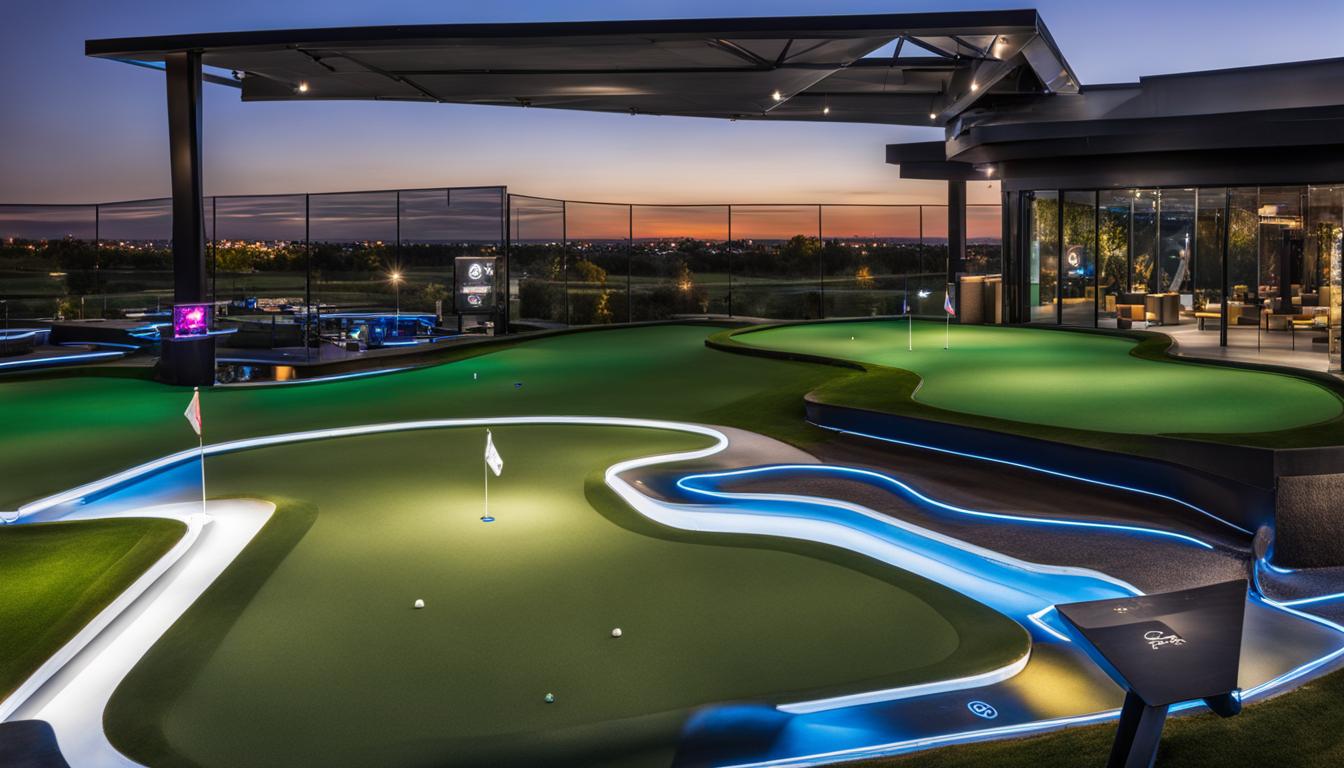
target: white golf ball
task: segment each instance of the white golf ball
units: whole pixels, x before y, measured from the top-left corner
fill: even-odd
[[[547,693],[544,698],[546,703],[554,703],[555,697],[553,693]]]
[[[611,636],[614,638],[620,638],[623,633],[621,628],[618,627],[611,630]]]
[[[423,599],[415,599],[413,607],[416,609],[422,609],[426,606]]]

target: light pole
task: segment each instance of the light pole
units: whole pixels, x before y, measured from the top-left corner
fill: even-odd
[[[403,275],[398,271],[394,271],[390,273],[389,278],[394,287],[395,297],[396,329],[398,335],[400,328],[399,320],[400,316],[399,288]]]

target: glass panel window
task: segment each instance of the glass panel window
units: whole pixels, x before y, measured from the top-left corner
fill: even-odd
[[[1099,292],[1098,313],[1100,324],[1106,327],[1114,327],[1123,305],[1128,304],[1125,294],[1131,293],[1130,239],[1133,208],[1135,197],[1133,190],[1103,190],[1098,193],[1098,260],[1097,264]]]
[[[627,287],[630,267],[629,252],[631,209],[629,205],[577,203],[566,204],[567,282],[570,325],[606,324],[629,321]]]
[[[1028,268],[1030,321],[1048,323],[1057,323],[1057,312],[1059,261],[1058,245],[1059,199],[1056,191],[1038,191],[1031,194],[1028,225],[1029,261]]]
[[[560,201],[509,195],[511,242],[509,278],[510,318],[520,329],[552,327],[567,323],[568,314],[563,245],[565,236],[564,204]]]
[[[729,213],[727,206],[706,206],[684,205],[665,206],[637,205],[633,208],[633,241],[630,272],[630,312],[634,321],[669,319],[679,315],[733,314],[733,279],[730,275],[731,257],[728,249]]]
[[[1193,257],[1195,245],[1195,189],[1161,189],[1158,202],[1160,212],[1158,253],[1154,291],[1163,294],[1178,294],[1181,307],[1188,308],[1192,306]],[[1179,317],[1169,317],[1164,314],[1158,321],[1174,324],[1179,322]]]
[[[1304,187],[1265,187],[1260,190],[1257,212],[1259,223],[1260,251],[1259,276],[1259,295],[1272,312],[1278,314],[1291,314],[1299,304],[1305,276],[1303,272],[1305,246],[1303,217],[1306,191]]]
[[[823,260],[825,271],[824,293],[827,317],[852,317],[900,314],[907,275],[920,271],[919,207],[915,206],[824,206],[822,218]]]
[[[1228,263],[1228,319],[1229,327],[1241,325],[1258,325],[1260,321],[1260,301],[1258,288],[1259,274],[1259,247],[1258,190],[1254,188],[1236,188],[1229,190],[1229,240],[1227,257]]]
[[[1130,279],[1131,291],[1135,293],[1145,293],[1159,289],[1154,285],[1158,233],[1157,218],[1157,191],[1149,189],[1138,189],[1133,191],[1133,196],[1130,235],[1131,254],[1130,263],[1131,270]]]
[[[1221,312],[1222,293],[1223,248],[1227,191],[1221,188],[1203,188],[1198,190],[1197,205],[1197,215],[1193,269],[1193,307],[1197,313]],[[1210,325],[1210,318],[1201,318],[1204,325]]]
[[[1306,250],[1309,268],[1303,270],[1314,277],[1314,292],[1303,291],[1302,307],[1303,313],[1309,313],[1328,326],[1326,334],[1313,334],[1313,349],[1318,349],[1323,341],[1329,356],[1329,368],[1337,372],[1341,366],[1341,301],[1340,290],[1341,250],[1344,245],[1344,185],[1310,187],[1308,193],[1308,205]]]
[[[97,253],[95,245],[96,212],[94,206],[50,206],[0,205],[0,298],[6,302],[2,310],[7,320],[30,319],[79,318],[88,298],[97,294]]]
[[[732,206],[733,290],[734,313],[741,316],[777,319],[814,319],[821,316],[821,250],[819,206],[778,205],[758,206]]]
[[[1060,268],[1060,282],[1059,291],[1063,324],[1077,326],[1095,326],[1095,287],[1096,269],[1095,246],[1096,216],[1096,194],[1091,191],[1070,191],[1063,194],[1064,249]]]

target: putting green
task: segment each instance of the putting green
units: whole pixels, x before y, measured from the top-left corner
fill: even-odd
[[[424,418],[514,415],[607,415],[694,421],[742,427],[792,440],[817,433],[803,423],[802,395],[828,380],[849,374],[834,367],[755,359],[706,349],[704,339],[714,329],[701,326],[659,326],[596,331],[531,340],[470,359],[401,373],[325,383],[244,388],[220,388],[202,393],[207,442],[308,429]],[[6,468],[5,482],[0,484],[0,510],[9,509],[43,495],[58,492],[154,458],[195,446],[195,436],[182,417],[191,390],[136,378],[70,375],[0,382],[0,420],[7,438],[0,441],[0,465]]]
[[[0,527],[0,612],[0,701],[14,691],[20,684],[176,543],[185,531],[185,526],[175,521],[159,519],[113,519]]]
[[[1120,433],[1149,434],[1195,433],[1228,434],[1284,430],[1316,424],[1341,415],[1341,399],[1321,385],[1289,376],[1217,366],[1147,360],[1129,354],[1133,340],[1102,335],[1024,328],[952,325],[949,349],[944,349],[946,327],[941,323],[915,322],[913,351],[909,351],[905,320],[790,325],[737,334],[735,341],[762,348],[859,361],[909,370],[923,378],[914,399],[930,406],[979,415],[1052,426]]]
[[[839,550],[783,539],[680,532],[653,524],[622,503],[600,483],[600,470],[622,459],[706,446],[704,437],[648,429],[517,425],[493,430],[506,470],[489,487],[494,524],[481,523],[483,430],[465,428],[386,434],[265,448],[211,459],[213,494],[306,498],[318,509],[314,523],[248,600],[204,598],[141,662],[114,695],[105,719],[112,743],[143,764],[215,766],[370,765],[669,764],[684,717],[697,705],[732,700],[789,701],[949,678],[1001,667],[1027,650],[1027,634],[1013,622],[930,581]],[[202,636],[193,614],[237,612],[223,636]]]

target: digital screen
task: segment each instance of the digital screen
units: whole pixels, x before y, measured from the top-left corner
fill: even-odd
[[[496,263],[495,258],[457,257],[455,261],[456,288],[455,295],[455,308],[458,313],[467,314],[486,313],[494,311],[493,300]]]
[[[211,309],[211,304],[184,304],[173,306],[173,334],[175,338],[180,338],[207,335],[210,329]]]

